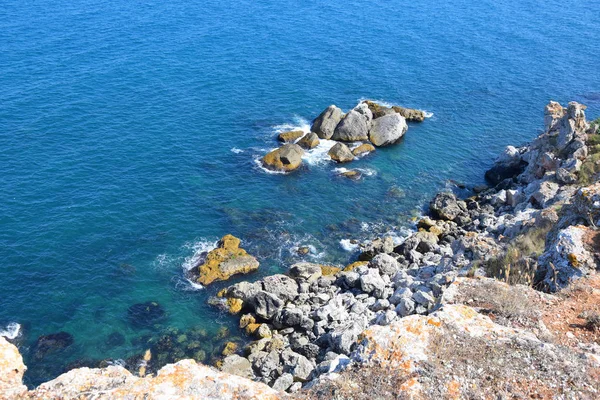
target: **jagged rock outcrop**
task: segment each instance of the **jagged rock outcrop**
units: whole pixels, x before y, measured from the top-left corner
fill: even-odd
[[[198,274],[197,281],[204,285],[210,284],[216,281],[221,281],[229,279],[233,275],[249,273],[258,269],[259,263],[256,258],[250,255],[243,249],[239,247],[241,243],[239,239],[231,235],[226,235],[218,243],[217,248],[208,252],[202,264],[197,267]]]

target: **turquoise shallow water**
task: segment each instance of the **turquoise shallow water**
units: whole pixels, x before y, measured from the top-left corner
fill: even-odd
[[[260,276],[284,270],[295,259],[293,246],[312,245],[315,253],[308,259],[339,264],[351,261],[356,254],[342,249],[341,239],[361,239],[392,230],[400,235],[434,192],[452,180],[481,184],[484,170],[503,146],[531,140],[541,129],[543,107],[550,99],[587,103],[589,116],[600,116],[600,2],[511,1],[462,1],[433,5],[427,1],[371,2],[205,1],[199,4],[187,2],[3,1],[0,27],[0,329],[11,321],[22,324],[21,348],[28,366],[27,381],[33,385],[60,373],[68,364],[80,359],[125,358],[145,350],[145,341],[171,326],[185,330],[199,325],[214,334],[220,326],[232,326],[232,320],[205,305],[207,297],[224,285],[195,291],[183,277],[183,268],[196,251],[227,233],[234,233],[261,262]],[[380,150],[352,165],[372,172],[357,183],[338,178],[329,162],[308,163],[302,171],[288,176],[265,174],[253,161],[275,145],[276,129],[306,124],[332,102],[347,110],[364,97],[428,110],[434,117],[410,127],[403,143]],[[168,314],[160,326],[138,329],[127,321],[128,306],[147,301],[158,301]],[[75,343],[67,350],[36,361],[31,348],[38,336],[59,331],[73,333]],[[107,339],[115,332],[123,336],[124,342]]]

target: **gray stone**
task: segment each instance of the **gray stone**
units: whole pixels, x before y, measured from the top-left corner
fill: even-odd
[[[252,366],[249,360],[236,354],[232,354],[234,355],[227,356],[223,361],[221,365],[220,370],[227,373],[236,375],[251,379],[254,377]]]
[[[272,386],[273,389],[280,391],[285,391],[289,389],[292,385],[294,382],[294,378],[292,374],[288,373],[283,373],[280,377],[276,379]]]
[[[354,160],[354,156],[349,148],[345,144],[341,143],[337,143],[332,146],[328,153],[331,159],[339,163],[349,162]]]
[[[295,264],[291,266],[289,271],[289,275],[294,278],[304,280],[310,283],[318,280],[322,275],[322,270],[320,265],[306,262],[301,262]]]
[[[380,147],[390,145],[396,143],[404,135],[408,128],[405,118],[398,114],[389,114],[373,120],[369,133],[369,138],[373,145]]]
[[[400,300],[404,298],[407,299],[411,299],[413,294],[411,290],[407,287],[399,287],[393,294],[389,299],[389,302],[395,305],[399,304]]]
[[[270,293],[263,291],[259,291],[248,301],[249,305],[253,308],[256,315],[260,317],[268,320],[272,318],[278,310],[282,307],[284,303],[281,299],[274,295]]]
[[[311,131],[316,133],[320,139],[331,139],[338,124],[341,120],[343,116],[342,110],[334,105],[331,105],[320,114],[314,121],[311,128]]]
[[[415,303],[411,299],[405,298],[401,298],[399,301],[397,306],[395,310],[398,315],[398,316],[403,317],[413,314],[415,310]]]
[[[333,136],[331,138],[334,140],[349,142],[358,141],[363,141],[368,139],[368,121],[366,116],[355,110],[352,110],[345,115],[335,129]]]
[[[378,269],[380,273],[390,276],[394,275],[399,269],[399,265],[395,258],[385,253],[382,253],[375,256],[369,263],[369,267]]]
[[[285,275],[278,274],[276,275],[268,276],[262,279],[263,290],[273,294],[285,301],[291,301],[295,299],[298,295],[298,285],[295,280]]]
[[[361,288],[364,292],[373,294],[376,297],[380,297],[383,293],[385,286],[385,282],[380,275],[378,270],[370,268],[368,272],[360,277],[360,284]]]

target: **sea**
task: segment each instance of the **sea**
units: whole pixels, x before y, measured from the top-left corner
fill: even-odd
[[[468,192],[469,187],[484,183],[483,174],[506,145],[521,145],[542,132],[544,106],[550,101],[586,103],[588,118],[600,117],[600,1],[510,0],[400,1],[253,1],[57,0],[0,1],[0,333],[18,345],[27,365],[26,383],[33,387],[77,365],[123,364],[156,343],[165,332],[176,332],[179,341],[190,330],[202,331],[211,340],[224,339],[224,327],[235,340],[248,340],[237,326],[236,319],[207,304],[207,299],[229,283],[217,283],[205,288],[186,279],[188,273],[225,233],[240,237],[243,247],[260,261],[259,271],[231,282],[284,272],[298,260],[340,266],[356,260],[359,242],[388,234],[399,243],[412,229],[434,193],[445,188]],[[364,99],[425,110],[429,118],[421,123],[410,123],[404,140],[344,166],[336,165],[327,158],[328,141],[305,155],[302,169],[290,174],[268,173],[258,159],[277,146],[277,133],[293,129],[309,130],[312,119],[332,103],[347,111]],[[131,322],[130,306],[148,302],[158,303],[165,316],[144,327]],[[40,353],[39,337],[60,332],[71,334],[72,344]],[[356,181],[339,176],[343,169],[359,169],[363,175]],[[213,342],[206,363],[218,356],[220,343]],[[298,255],[298,247],[309,247],[309,255]],[[175,357],[192,356],[181,350]]]

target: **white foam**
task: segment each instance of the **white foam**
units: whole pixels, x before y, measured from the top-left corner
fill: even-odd
[[[107,365],[112,366],[117,366],[124,367],[127,365],[125,360],[121,359],[117,359],[113,360],[107,361]]]
[[[310,125],[309,121],[299,116],[293,116],[293,123],[282,124],[273,127],[274,132],[278,134],[284,132],[291,131],[300,130],[306,133],[310,132]]]
[[[8,339],[15,339],[20,335],[21,331],[21,327],[20,323],[12,322],[8,324],[4,330],[0,330],[0,336],[6,337]]]
[[[239,154],[244,152],[244,150],[234,147],[230,149],[230,151],[236,154]]]
[[[264,167],[262,162],[261,160],[262,156],[256,156],[253,160],[257,168],[264,172],[268,174],[286,174],[286,172],[284,171],[271,170],[267,168]]]
[[[336,141],[324,139],[320,139],[319,145],[314,148],[310,150],[306,150],[302,158],[307,164],[312,165],[318,165],[327,163],[331,162],[331,158],[328,154],[329,150],[337,143]]]
[[[420,110],[424,112],[425,119],[426,118],[430,118],[434,116],[434,113],[433,112],[429,112],[424,110]]]
[[[197,266],[204,261],[207,253],[211,250],[217,247],[217,241],[201,240],[196,242],[187,244],[183,247],[193,250],[193,254],[185,259],[182,265],[182,269],[184,270],[184,275],[186,278],[185,283],[188,284],[182,288],[185,290],[199,290],[204,289],[204,286],[190,279],[189,278],[189,271]]]
[[[340,245],[344,251],[353,252],[358,249],[359,245],[358,243],[351,243],[353,242],[349,239],[344,239],[340,240]]]

